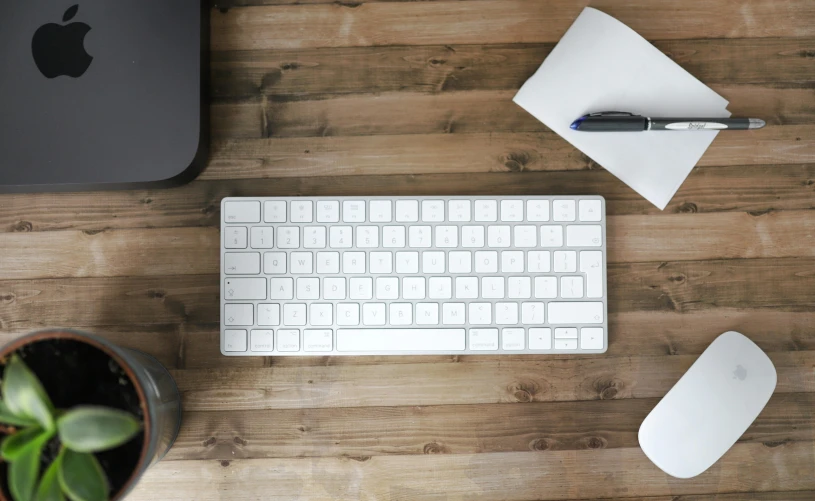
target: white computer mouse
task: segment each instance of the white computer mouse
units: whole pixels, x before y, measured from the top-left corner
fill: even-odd
[[[647,457],[666,473],[679,478],[689,478],[701,474],[716,462],[744,433],[765,406],[776,387],[777,375],[773,364],[764,352],[748,338],[738,332],[730,331],[718,336],[646,418],[639,429],[639,444]]]

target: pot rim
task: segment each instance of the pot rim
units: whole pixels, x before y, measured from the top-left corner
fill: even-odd
[[[102,351],[121,366],[133,384],[139,400],[140,406],[143,410],[144,424],[144,438],[139,460],[125,483],[109,500],[114,501],[119,500],[123,493],[129,492],[139,475],[146,468],[147,455],[152,433],[152,425],[150,413],[147,404],[146,394],[141,382],[128,362],[123,359],[120,355],[98,340],[90,333],[74,329],[53,328],[35,331],[12,341],[0,349],[0,359],[3,359],[25,346],[36,342],[63,339],[75,340],[92,346]],[[0,501],[8,501],[5,496],[0,489]]]

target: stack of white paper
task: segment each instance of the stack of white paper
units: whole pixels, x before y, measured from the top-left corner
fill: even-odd
[[[728,102],[672,61],[638,34],[612,17],[592,8],[585,8],[536,73],[528,80],[513,100],[546,125],[661,209],[666,205],[716,136],[717,131],[588,133],[571,130],[569,125],[577,118],[588,113],[604,111],[622,111],[654,117],[730,117],[726,107]]]

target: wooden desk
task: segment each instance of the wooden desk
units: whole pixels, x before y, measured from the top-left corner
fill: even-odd
[[[727,99],[734,115],[764,117],[770,126],[760,131],[721,134],[664,213],[658,210],[509,101],[586,4],[583,0],[488,0],[342,3],[325,0],[235,0],[232,8],[213,9],[213,148],[210,166],[197,181],[180,189],[107,193],[0,196],[0,327],[4,341],[41,326],[79,326],[157,355],[173,371],[185,396],[184,426],[175,448],[142,481],[131,500],[514,500],[622,498],[653,501],[700,500],[721,491],[720,501],[815,499],[815,20],[813,0],[641,0],[592,2],[636,30]],[[550,356],[276,359],[222,357],[218,351],[219,202],[224,195],[603,194],[608,199],[610,348],[606,355],[580,358]],[[641,420],[716,335],[729,329],[745,332],[770,354],[780,374],[776,396],[738,444],[708,472],[693,480],[672,480],[650,463],[638,448],[636,434]]]

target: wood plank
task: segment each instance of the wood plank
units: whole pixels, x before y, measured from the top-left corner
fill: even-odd
[[[637,433],[640,425],[660,399],[639,399],[515,404],[448,405],[425,407],[390,407],[322,409],[277,409],[244,411],[237,417],[233,411],[186,412],[181,433],[165,460],[223,460],[313,456],[328,457],[367,457],[385,455],[418,455],[431,453],[464,454],[507,452],[634,448],[638,447]],[[811,410],[815,404],[815,393],[777,395],[772,398],[757,419],[739,440],[743,443],[755,442],[777,447],[794,441],[811,441],[815,435],[815,418]]]
[[[82,231],[15,233],[0,233],[0,252],[4,257],[4,279],[11,280],[62,278],[207,275],[219,273],[219,231],[215,228],[147,228],[104,231],[92,234]],[[656,218],[646,215],[611,216],[607,217],[608,263],[624,263],[726,259],[815,257],[815,233],[805,230],[815,224],[815,211],[803,210],[755,214],[728,212],[704,214],[666,214]],[[641,280],[643,271],[624,268],[621,273],[633,273]],[[801,265],[805,271],[812,261],[791,265],[790,271]],[[696,264],[691,264],[689,270],[699,269]]]
[[[217,99],[266,96],[292,96],[398,92],[434,92],[474,90],[517,90],[537,69],[555,45],[546,44],[401,46],[214,52],[211,57],[211,95]],[[768,38],[764,39],[721,39],[656,41],[655,46],[700,80],[708,84],[804,84],[813,81],[812,61],[815,39]],[[740,64],[749,60],[752,64]]]
[[[217,101],[212,105],[213,136],[218,139],[229,138],[351,136],[417,134],[451,134],[517,132],[544,132],[550,130],[511,100],[517,89],[445,92],[436,94],[393,92],[369,95],[310,96],[306,99],[280,96],[243,101]],[[760,117],[774,125],[799,125],[815,123],[815,89],[768,87],[757,85],[714,84],[710,87],[730,101],[729,110],[736,116]],[[761,140],[765,131],[752,131],[748,137]]]
[[[363,184],[358,176],[318,177],[314,176],[253,179],[200,180],[173,190],[139,190],[111,193],[20,194],[0,196],[0,232],[39,232],[61,230],[97,231],[104,229],[197,227],[217,227],[219,223],[220,200],[227,196],[359,196],[462,195],[602,194],[605,198],[608,215],[729,212],[740,211],[758,213],[770,211],[808,209],[815,208],[815,164],[783,165],[696,167],[664,212],[659,210],[603,169],[575,171],[533,171],[482,173],[366,176]],[[51,210],[55,205],[64,209],[59,211]],[[503,155],[508,165],[513,161]]]
[[[578,451],[515,452],[487,454],[430,454],[419,456],[382,456],[370,458],[305,458],[257,459],[226,461],[170,461],[159,463],[148,472],[129,499],[200,500],[222,500],[225,496],[234,501],[268,499],[270,493],[281,499],[335,500],[339,499],[442,500],[522,501],[552,499],[705,494],[715,492],[741,492],[815,489],[815,478],[811,474],[815,464],[815,448],[811,442],[794,442],[781,447],[768,447],[755,443],[737,444],[711,469],[690,481],[670,478],[654,466],[639,449],[631,448]]]
[[[236,8],[213,12],[211,44],[214,50],[239,50],[363,46],[467,44],[547,43],[559,40],[586,4],[586,0],[481,0],[474,9],[472,2],[386,2],[319,5],[263,6]],[[815,7],[806,0],[792,0],[780,3],[769,0],[753,0],[746,4],[736,0],[709,2],[705,0],[686,0],[681,7],[667,1],[633,0],[626,3],[603,0],[591,5],[615,17],[646,38],[655,40],[711,38],[808,37],[815,36],[815,29],[809,21],[815,14]],[[699,19],[710,20],[700,24]]]
[[[477,363],[352,365],[301,367],[273,367],[268,370],[246,369],[179,370],[172,372],[184,396],[184,408],[188,411],[199,411],[324,408],[447,405],[643,398],[662,398],[696,359],[694,355],[622,357],[567,358],[548,355],[518,360],[505,358]],[[815,382],[801,367],[815,365],[815,351],[769,353],[778,373],[777,394],[815,391]]]

